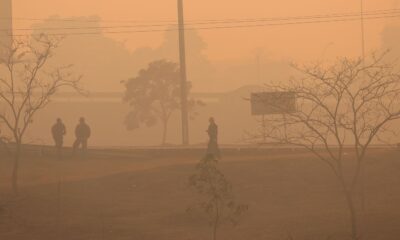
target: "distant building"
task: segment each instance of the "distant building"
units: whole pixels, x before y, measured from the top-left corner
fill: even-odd
[[[0,51],[4,51],[5,49],[9,49],[12,43],[13,38],[12,35],[12,0],[0,0]]]

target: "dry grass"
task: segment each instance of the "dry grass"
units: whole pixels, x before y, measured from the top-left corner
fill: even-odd
[[[105,156],[93,154],[86,159],[65,159],[60,161],[45,157],[26,157],[22,163],[21,182],[23,186],[21,196],[5,204],[6,210],[0,217],[0,239],[15,240],[46,240],[50,239],[81,240],[133,240],[190,240],[210,239],[211,231],[202,216],[195,213],[187,214],[186,209],[196,201],[196,196],[188,186],[188,178],[193,172],[194,165],[201,157],[198,152],[184,154],[128,153]],[[326,167],[304,152],[284,152],[275,151],[247,153],[235,152],[226,154],[220,164],[227,177],[233,183],[238,200],[249,205],[249,211],[236,229],[228,226],[222,228],[220,239],[239,240],[249,239],[256,240],[282,240],[291,235],[297,240],[346,239],[348,229],[346,205],[333,176]],[[370,156],[367,171],[367,180],[365,186],[367,208],[363,215],[364,239],[379,240],[398,240],[400,235],[400,160],[398,151],[376,150]],[[0,160],[1,187],[3,194],[9,191],[7,186],[11,161],[4,159]],[[2,199],[7,200],[13,199],[6,193]]]

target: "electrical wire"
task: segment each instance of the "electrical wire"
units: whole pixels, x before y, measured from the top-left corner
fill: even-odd
[[[249,28],[271,26],[299,25],[304,24],[329,23],[338,22],[360,21],[360,13],[352,15],[337,15],[334,17],[326,17],[324,18],[305,16],[300,19],[298,18],[287,18],[284,20],[285,22],[271,22],[271,19],[265,20],[260,20],[248,22],[240,22],[234,21],[222,23],[225,25],[217,25],[201,27],[186,27],[185,30],[199,30],[222,29],[230,29]],[[156,29],[149,29],[114,31],[79,32],[51,33],[46,33],[47,35],[58,36],[81,35],[113,34],[134,33],[164,32],[171,31],[176,31],[180,29],[175,25],[160,25],[163,26],[175,27],[176,28]],[[381,19],[396,18],[400,17],[400,11],[398,12],[393,11],[391,14],[385,12],[380,14],[376,13],[372,14],[371,12],[364,14],[364,19],[366,20]],[[66,28],[46,29],[49,30],[88,30],[88,28],[80,28]],[[108,28],[103,27],[93,28],[94,29],[117,29],[121,27],[111,26]],[[12,34],[12,36],[28,36],[28,34]],[[30,28],[25,30],[33,30],[31,31],[40,30],[44,30],[47,28],[40,29]],[[9,31],[9,29],[0,29],[0,31],[4,32]],[[308,21],[290,21],[295,19],[304,20]],[[242,23],[260,23],[258,24],[240,24]],[[236,24],[234,25],[226,25],[227,24]],[[133,28],[135,26],[128,26]]]
[[[16,20],[23,21],[45,21],[50,22],[48,21],[59,22],[76,22],[80,23],[85,22],[107,22],[111,23],[112,22],[117,23],[115,22],[122,23],[122,22],[129,23],[145,23],[143,22],[152,23],[176,23],[177,20],[148,20],[150,21],[142,20],[113,20],[81,19],[47,18],[21,18],[15,17],[11,19],[14,21]],[[194,23],[215,22],[238,21],[268,20],[280,20],[301,18],[318,17],[332,16],[341,15],[360,15],[360,12],[349,12],[345,13],[329,14],[320,15],[302,16],[270,18],[239,18],[217,19],[211,19],[189,20],[184,21],[187,23]],[[394,8],[392,9],[387,9],[368,11],[364,12],[364,14],[384,13],[388,13],[399,12],[400,8]],[[11,18],[0,18],[0,21],[9,21]]]
[[[217,21],[211,22],[186,23],[185,26],[208,25],[228,24],[239,23],[249,23],[266,22],[281,21],[300,20],[319,19],[323,19],[343,17],[356,17],[360,16],[360,13],[355,13],[351,14],[339,14],[321,15],[307,16],[284,18],[275,18],[261,19],[257,19],[249,20],[251,19],[241,20],[228,20],[216,22]],[[15,28],[11,30],[16,31],[45,31],[68,30],[79,30],[102,29],[109,29],[132,28],[138,28],[161,27],[177,27],[179,24],[153,24],[149,25],[147,24],[141,25],[124,25],[110,26],[106,26],[70,27],[55,27],[33,28]],[[362,15],[365,16],[388,15],[396,13],[400,14],[400,10],[396,12],[372,13],[368,12]],[[10,31],[10,29],[0,29],[0,31]]]

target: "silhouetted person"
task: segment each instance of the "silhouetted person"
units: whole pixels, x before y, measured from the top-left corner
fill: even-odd
[[[9,151],[8,145],[9,141],[7,137],[3,136],[2,133],[1,128],[0,130],[0,147],[3,148],[4,148],[4,151],[5,150],[7,154],[10,154],[10,149]],[[0,149],[1,150],[3,150],[3,149]]]
[[[209,141],[208,145],[207,154],[211,154],[216,158],[220,158],[220,152],[218,144],[218,126],[215,122],[214,118],[212,116],[209,120],[209,126],[207,130],[207,132],[209,136]]]
[[[91,130],[89,126],[86,123],[84,117],[80,118],[79,123],[76,128],[75,131],[76,140],[75,141],[73,145],[73,150],[75,154],[81,145],[82,147],[82,152],[85,153],[86,153],[87,149],[87,143],[89,138],[91,134]]]
[[[55,145],[57,152],[58,156],[61,157],[63,144],[63,139],[66,133],[66,128],[61,119],[59,117],[56,122],[52,127],[51,129],[53,140],[54,138]]]
[[[1,144],[5,143],[5,137],[2,136],[2,132],[0,128],[0,143],[3,143]]]

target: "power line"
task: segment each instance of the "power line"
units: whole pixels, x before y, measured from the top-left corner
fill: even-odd
[[[305,16],[292,17],[282,18],[275,18],[253,19],[248,19],[226,20],[222,20],[210,22],[205,21],[203,22],[192,23],[186,24],[191,26],[202,25],[215,25],[219,24],[242,23],[249,23],[266,22],[281,21],[300,20],[319,19],[323,19],[343,17],[356,17],[360,16],[360,13],[351,13],[353,14],[345,13],[340,14],[319,15]],[[177,24],[143,24],[139,25],[99,26],[77,27],[56,27],[34,28],[14,28],[13,31],[34,31],[32,30],[41,31],[69,30],[79,30],[102,29],[108,29],[131,28],[139,28],[162,27],[177,27]],[[377,13],[371,12],[361,13],[362,16],[374,16],[387,15],[391,14],[400,13],[400,9],[397,11],[385,12]],[[7,31],[10,29],[0,29],[0,31]]]
[[[205,27],[191,27],[185,29],[187,30],[201,30],[224,29],[231,29],[250,28],[270,26],[278,26],[299,25],[310,24],[325,23],[344,22],[359,21],[360,19],[358,15],[354,17],[336,18],[319,20],[305,21],[296,21],[280,23],[269,23],[257,24],[235,25],[228,25]],[[180,28],[171,28],[167,29],[155,29],[135,30],[113,31],[86,32],[79,32],[57,33],[46,33],[47,35],[52,36],[59,36],[82,35],[121,34],[128,33],[144,33],[159,32],[178,31]],[[396,18],[400,17],[400,14],[396,14],[388,15],[385,14],[384,16],[376,16],[364,17],[364,20],[385,19],[392,18]],[[14,34],[11,36],[20,37],[33,35],[31,34]],[[1,31],[7,31],[5,30],[0,30]],[[32,34],[35,35],[40,35],[38,34]]]
[[[298,19],[319,18],[327,17],[354,16],[360,16],[360,12],[347,12],[343,13],[323,14],[316,15],[300,16],[285,17],[263,18],[237,18],[223,19],[203,20],[191,21],[195,23],[204,21],[207,22],[215,22],[236,21],[257,21],[263,20],[267,21],[276,20],[283,20]],[[400,12],[400,9],[387,9],[385,10],[380,10],[368,11],[364,12],[364,15],[369,15],[374,14],[385,13],[387,14],[392,13],[396,13]]]
[[[351,16],[356,15],[360,16],[360,12],[348,12],[346,13],[340,13],[304,16],[285,17],[265,18],[238,18],[216,19],[209,19],[191,20],[187,20],[186,23],[198,24],[207,23],[219,22],[223,23],[231,21],[261,21],[297,19],[312,18],[330,17],[341,16]],[[152,25],[165,25],[176,25],[176,20],[148,20],[150,21],[142,20],[112,20],[90,19],[68,19],[58,18],[60,19],[52,18],[21,18],[15,17],[11,20],[37,21],[58,22],[75,22],[80,23],[89,22],[99,23],[97,22],[120,23],[161,23],[159,24],[149,24]],[[386,13],[386,14],[399,12],[400,8],[395,8],[391,9],[387,9],[368,11],[364,12],[364,15],[373,14]],[[11,18],[0,18],[0,21],[9,21]]]
[[[176,21],[170,20],[111,20],[91,19],[79,19],[55,18],[31,18],[13,17],[13,21],[41,21],[62,22],[76,22],[80,23],[85,22],[99,22],[120,23],[142,23],[146,22],[151,23],[156,23],[169,22],[171,23]],[[11,20],[8,18],[0,18],[0,21],[6,21]]]

